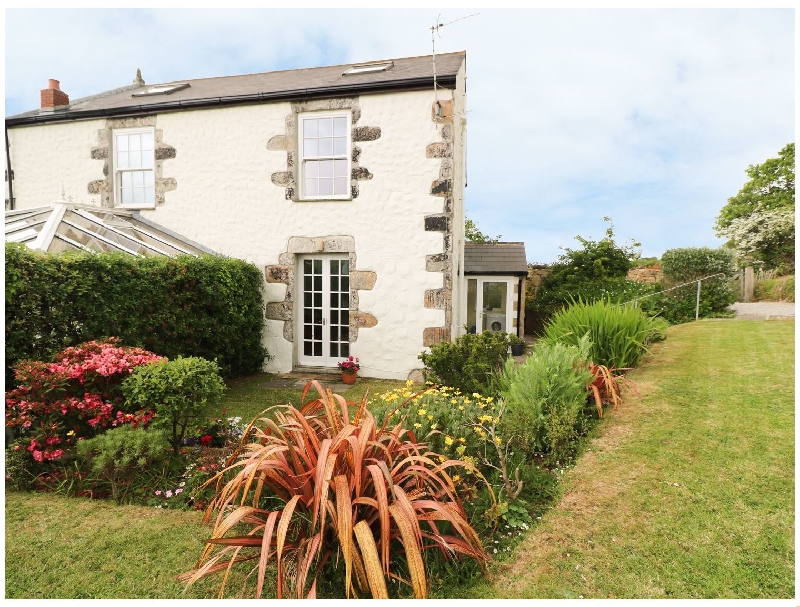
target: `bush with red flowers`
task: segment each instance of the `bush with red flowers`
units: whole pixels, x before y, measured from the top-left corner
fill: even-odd
[[[108,428],[126,424],[147,426],[155,412],[145,409],[130,410],[125,407],[119,385],[137,367],[166,359],[144,349],[121,346],[115,337],[101,341],[93,341],[67,348],[55,356],[52,362],[22,361],[14,367],[19,386],[6,394],[6,426],[14,429],[16,434],[27,444],[26,449],[35,462],[43,464],[71,455],[78,441],[95,436]]]

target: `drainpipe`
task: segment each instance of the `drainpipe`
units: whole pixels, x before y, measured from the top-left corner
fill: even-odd
[[[518,297],[517,328],[517,336],[524,339],[524,327],[522,321],[522,314],[524,302],[523,293],[523,280],[520,276],[518,279]]]
[[[5,130],[7,169],[7,174],[9,197],[9,210],[14,210],[15,206],[13,192],[13,173],[11,167],[11,163],[9,143],[8,129],[6,125]]]

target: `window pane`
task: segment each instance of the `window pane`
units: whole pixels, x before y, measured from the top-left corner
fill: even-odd
[[[129,151],[129,166],[132,168],[138,168],[142,166],[141,161],[141,151]]]
[[[153,132],[151,132],[141,134],[141,149],[145,151],[153,151],[154,147],[153,136]]]
[[[133,191],[133,204],[144,204],[144,190],[140,188],[135,188]]]
[[[318,134],[317,119],[304,119],[303,124],[304,137],[316,137]]]
[[[129,151],[136,151],[141,150],[141,144],[140,135],[136,134],[129,135]]]
[[[341,306],[339,306],[343,309],[348,309],[349,307],[349,293],[342,293],[341,296]]]
[[[306,169],[305,174],[307,178],[314,178],[318,177],[319,173],[319,161],[309,161],[304,164]]]
[[[312,270],[312,260],[308,259],[304,261],[304,273],[306,274],[310,274]],[[307,283],[306,289],[310,288],[309,283]]]
[[[339,277],[337,276],[331,276],[330,279],[330,284],[331,290],[338,291],[339,289]],[[333,272],[333,268],[330,270]],[[338,269],[337,267],[337,271],[338,273]]]
[[[322,313],[321,309],[314,309],[313,312],[313,321],[314,325],[319,326],[320,326],[321,329],[322,317]]]
[[[144,178],[144,185],[149,188],[154,188],[154,172],[152,171],[148,171],[144,173],[145,180]]]
[[[319,155],[318,150],[318,139],[304,139],[303,157],[314,157]]]
[[[132,174],[129,172],[122,172],[121,175],[121,183],[123,189],[128,189],[132,187]]]
[[[348,325],[349,327],[349,311],[345,310],[344,309],[341,313],[341,320],[340,324],[343,325]]]
[[[127,152],[119,151],[117,157],[117,168],[122,169],[129,168],[128,154]]]
[[[347,118],[344,116],[334,118],[334,136],[340,137],[348,135],[347,134],[346,130],[347,126]]]
[[[331,341],[338,341],[339,339],[339,328],[336,326],[331,325],[330,330],[330,337]]]
[[[319,177],[324,178],[329,178],[333,177],[333,169],[334,161],[329,160],[319,162]]]
[[[333,179],[320,179],[319,184],[319,196],[333,195]]]
[[[122,195],[122,204],[131,204],[132,200],[132,197],[131,190],[127,189],[123,189],[121,193]]]
[[[314,279],[314,291],[319,293],[322,289],[322,277],[320,276],[316,276],[315,274]]]
[[[346,178],[347,174],[347,160],[334,160],[334,177],[342,177]]]
[[[314,339],[317,340],[321,340],[322,338],[322,325],[320,324],[318,325],[314,325],[313,330]]]
[[[333,138],[322,138],[318,140],[319,142],[319,156],[331,156],[333,153]]]
[[[318,182],[314,179],[305,179],[305,196],[316,196],[319,194],[318,187]]]
[[[144,174],[139,171],[132,173],[132,182],[134,187],[144,187]]]
[[[145,193],[145,201],[144,199],[145,204],[151,205],[155,203],[155,197],[154,190],[150,188],[144,189]]]
[[[347,195],[347,182],[346,178],[335,178],[334,193],[336,195]]]
[[[315,308],[321,308],[322,304],[322,293],[316,292],[318,293],[314,293],[313,297],[314,299],[313,303]]]
[[[320,259],[314,259],[313,261],[314,273],[317,274],[322,274],[322,260]],[[321,289],[321,277],[320,279],[319,286],[316,288]]]
[[[343,341],[349,341],[349,326],[345,326],[341,327],[340,339]]]
[[[349,275],[349,261],[345,260],[344,259],[341,263],[341,273]]]
[[[349,292],[349,275],[346,275],[341,277],[341,291],[345,292]]]
[[[309,356],[313,355],[312,354],[312,342],[308,341],[304,341],[304,355]]]
[[[318,119],[319,129],[319,137],[329,137],[333,135],[333,118],[322,118]]]
[[[347,343],[342,343],[340,347],[340,356],[344,358],[344,357],[348,357],[350,353],[349,350],[349,344]]]
[[[346,155],[346,139],[343,137],[336,137],[333,141],[333,155],[342,156]]]
[[[330,270],[331,274],[338,275],[339,271],[339,261],[337,260],[331,260],[330,263]]]
[[[330,313],[331,319],[331,323],[334,324],[338,324],[339,322],[339,314],[338,310],[331,310]]]
[[[123,135],[116,137],[116,146],[118,151],[128,151],[128,137]]]
[[[338,344],[334,343],[330,343],[330,356],[334,357],[338,357],[339,356],[338,351],[339,351]]]
[[[314,352],[313,356],[322,356],[322,343],[318,341],[319,342],[314,342],[313,347]]]

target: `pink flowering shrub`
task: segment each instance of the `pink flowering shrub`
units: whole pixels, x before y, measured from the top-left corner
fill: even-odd
[[[137,367],[166,359],[143,349],[120,346],[116,337],[101,341],[93,341],[67,348],[55,356],[52,362],[22,361],[15,366],[15,374],[20,386],[6,394],[6,425],[15,428],[24,437],[32,459],[40,463],[61,459],[73,450],[78,441],[95,436],[108,428],[127,424],[146,427],[154,415],[154,411],[145,409],[133,411],[126,410],[119,385]]]

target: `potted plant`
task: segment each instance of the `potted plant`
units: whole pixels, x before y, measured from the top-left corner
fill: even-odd
[[[354,358],[351,354],[346,360],[338,362],[338,366],[341,371],[342,383],[347,384],[354,384],[356,380],[358,371],[360,367],[358,358]]]
[[[512,356],[520,356],[524,354],[526,345],[524,339],[514,334],[509,334],[509,344],[510,342]]]

